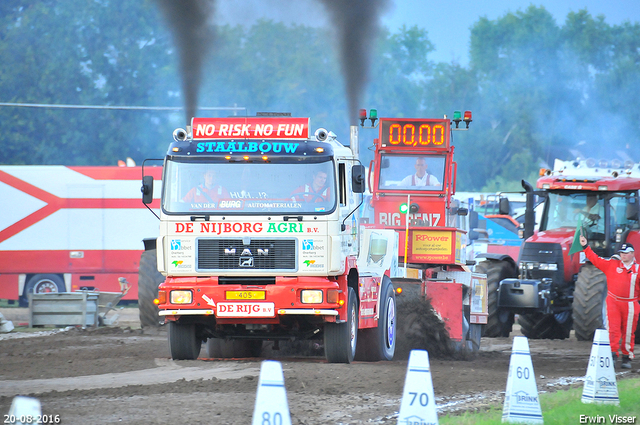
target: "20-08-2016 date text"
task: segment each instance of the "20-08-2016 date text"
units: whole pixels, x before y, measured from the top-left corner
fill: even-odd
[[[5,414],[3,424],[57,424],[61,423],[60,415],[22,415],[18,416]]]

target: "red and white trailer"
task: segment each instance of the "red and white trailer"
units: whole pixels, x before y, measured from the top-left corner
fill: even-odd
[[[121,291],[118,277],[125,277],[133,286],[123,299],[136,300],[137,296],[138,269],[144,238],[157,237],[158,223],[150,219],[145,207],[140,201],[140,189],[141,167],[93,166],[28,166],[0,166],[0,197],[3,207],[0,213],[0,299],[19,300],[25,306],[28,292],[71,292],[84,289],[117,292]],[[160,179],[162,167],[146,167],[145,172]],[[153,201],[152,208],[159,207],[159,201]]]

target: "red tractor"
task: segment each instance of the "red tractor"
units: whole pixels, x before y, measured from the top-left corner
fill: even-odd
[[[524,335],[530,338],[561,339],[568,338],[573,327],[577,340],[592,340],[595,330],[603,327],[605,315],[606,277],[587,260],[582,252],[570,253],[577,226],[581,224],[593,250],[600,256],[609,257],[615,254],[618,247],[625,242],[640,246],[640,233],[638,200],[640,185],[639,164],[588,160],[564,161],[556,160],[552,170],[542,168],[536,190],[526,181],[521,182],[527,193],[527,208],[523,235],[525,239],[519,258],[519,278],[508,278],[500,282],[497,298],[499,310],[519,314],[518,322]],[[535,217],[533,206],[533,195],[541,196],[544,206],[538,228],[534,231]]]
[[[487,292],[485,275],[473,273],[467,266],[465,250],[468,240],[466,222],[467,209],[458,207],[452,198],[456,184],[456,164],[453,160],[454,147],[451,143],[452,130],[467,130],[472,114],[466,111],[464,117],[457,111],[451,121],[446,116],[441,119],[410,119],[380,118],[379,123],[379,137],[374,140],[375,155],[369,166],[369,186],[371,190],[372,226],[396,230],[399,236],[399,259],[400,277],[391,276],[397,292],[398,318],[412,317],[399,328],[398,334],[408,338],[407,328],[424,326],[424,322],[415,326],[422,318],[413,308],[403,307],[407,301],[429,299],[436,316],[442,319],[451,338],[458,348],[474,351],[478,349],[483,328],[487,321]],[[366,113],[361,113],[362,122],[366,120]],[[458,128],[462,120],[467,128]]]

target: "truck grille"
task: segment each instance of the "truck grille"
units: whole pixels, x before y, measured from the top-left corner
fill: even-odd
[[[198,238],[197,243],[197,269],[210,271],[215,270],[244,270],[248,271],[267,270],[275,271],[280,270],[296,270],[296,239],[255,239],[245,240],[241,238],[233,239],[218,239]]]

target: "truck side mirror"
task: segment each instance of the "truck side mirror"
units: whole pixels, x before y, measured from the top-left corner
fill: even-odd
[[[502,215],[510,215],[510,206],[508,198],[500,198],[499,203],[499,214]]]
[[[152,203],[153,199],[153,176],[143,176],[143,183],[141,188],[142,196],[142,202],[146,205]]]
[[[363,165],[357,164],[352,167],[352,189],[354,193],[365,193],[365,176],[364,178],[365,169]]]

